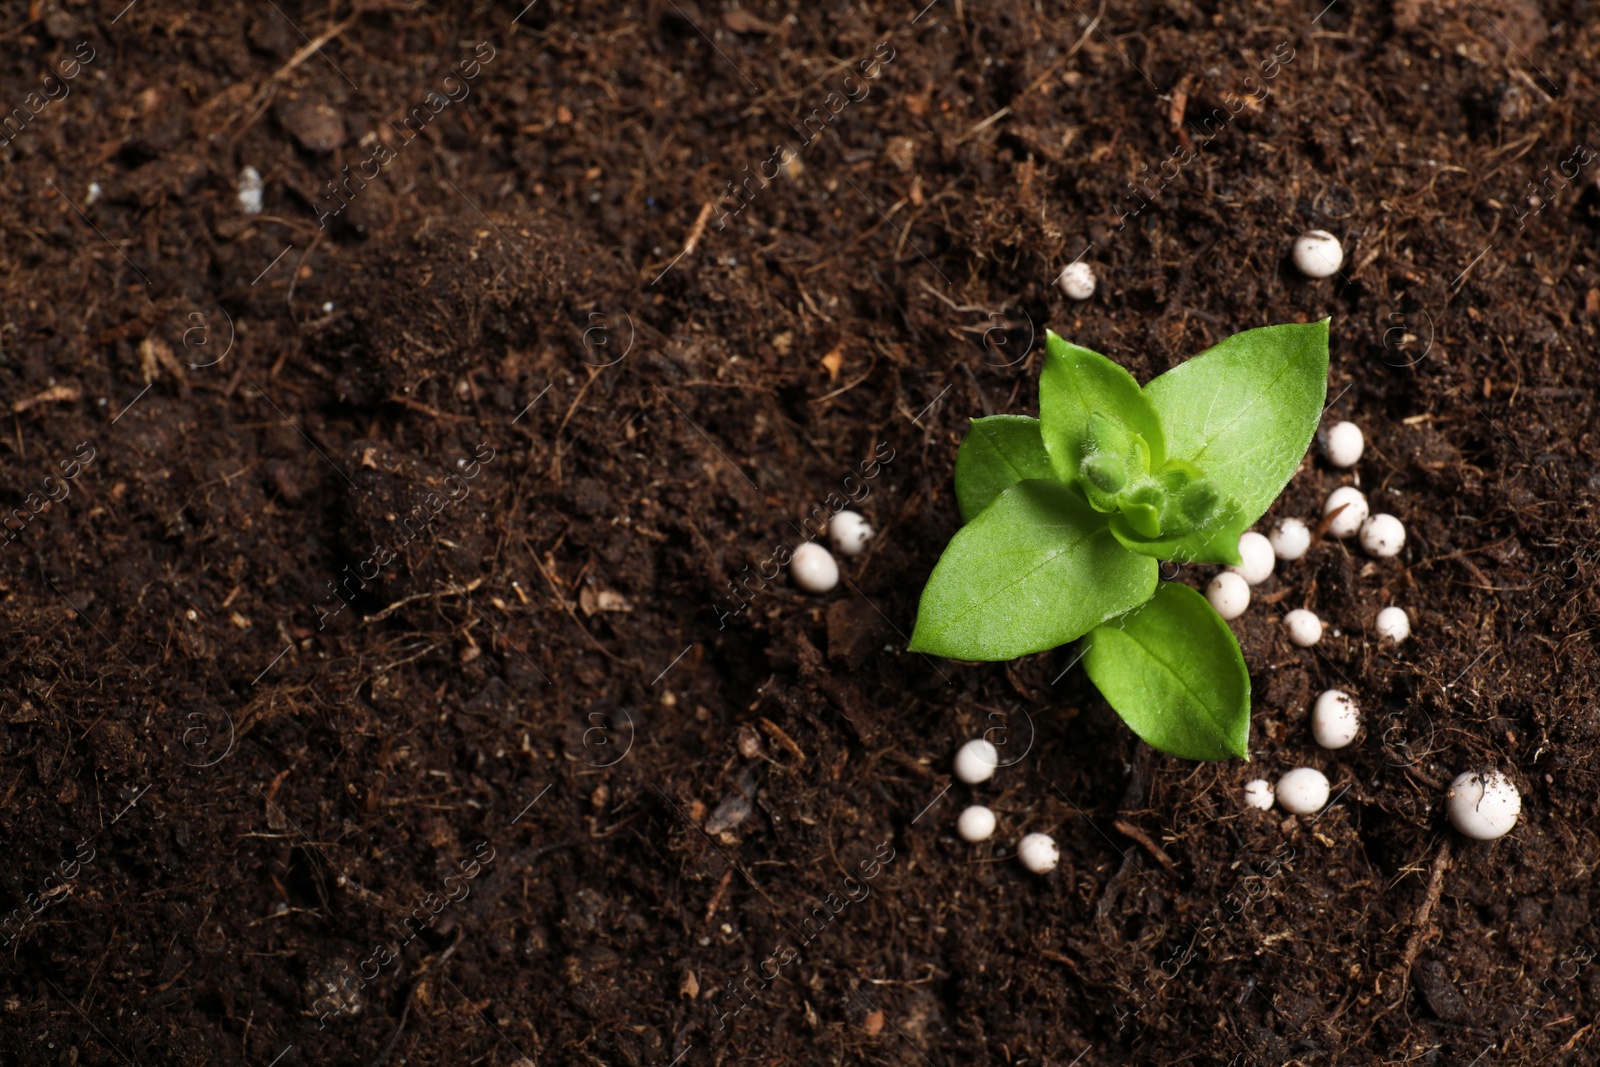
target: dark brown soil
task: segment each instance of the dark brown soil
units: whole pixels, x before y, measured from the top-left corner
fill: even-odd
[[[0,1061],[19,1064],[1058,1064],[1590,1064],[1600,1048],[1600,773],[1596,694],[1600,167],[1600,28],[1589,0],[1206,5],[693,3],[443,5],[33,1],[0,14],[0,113],[16,116],[0,149],[1,500],[15,530],[0,550],[0,841]],[[1007,665],[942,662],[903,652],[922,583],[957,523],[951,464],[968,416],[1032,409],[1045,326],[1151,376],[1241,328],[1333,315],[1332,411],[1368,431],[1361,484],[1410,530],[1401,558],[1376,564],[1334,542],[1276,576],[1237,628],[1254,678],[1253,763],[1189,764],[1139,746],[1060,650]],[[849,494],[881,532],[824,598],[758,576]],[[1488,764],[1514,776],[1525,818],[1498,843],[1466,842],[1442,817],[1448,780]],[[1308,763],[1329,772],[1336,799],[1314,820],[1243,808],[1242,783]],[[1307,708],[1324,687],[1348,688],[1369,714],[1359,743],[1335,754],[1310,743]],[[989,729],[1014,762],[983,788],[950,785],[954,747]],[[1343,275],[1309,282],[1287,260],[1296,233],[1317,227],[1344,239]],[[1345,474],[1310,459],[1273,514],[1310,516]],[[1314,607],[1332,629],[1315,651],[1289,646],[1276,619],[1291,606]],[[1062,867],[1039,879],[1009,856],[1026,831],[1055,834]],[[954,817],[976,795],[1001,815],[991,844],[960,843]],[[1074,305],[1050,283],[1080,253],[1100,271],[1099,293]],[[1380,649],[1371,620],[1389,602],[1411,609],[1414,640]],[[263,176],[264,211],[245,215],[236,192],[243,167]],[[780,175],[774,147],[814,139]]]

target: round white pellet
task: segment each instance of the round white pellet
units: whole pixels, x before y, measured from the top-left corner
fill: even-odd
[[[1245,802],[1248,806],[1262,810],[1270,810],[1274,803],[1274,792],[1270,783],[1264,779],[1255,779],[1246,783],[1244,788]]]
[[[1305,609],[1296,609],[1287,613],[1283,620],[1291,643],[1301,647],[1309,647],[1316,644],[1322,636],[1323,628],[1321,621],[1313,612]]]
[[[1329,232],[1322,230],[1313,230],[1303,235],[1294,242],[1292,255],[1295,266],[1305,276],[1316,279],[1325,278],[1337,273],[1343,262],[1343,251],[1339,240]]]
[[[1359,534],[1360,543],[1367,553],[1378,558],[1392,558],[1400,552],[1405,542],[1405,528],[1399,519],[1384,512],[1370,516],[1362,525]]]
[[[845,556],[852,557],[859,555],[865,548],[867,542],[874,536],[874,530],[868,521],[859,513],[849,510],[842,510],[833,517],[829,525],[830,538],[836,550]]]
[[[1347,468],[1354,466],[1362,456],[1364,449],[1364,437],[1361,430],[1353,422],[1341,421],[1326,428],[1319,434],[1325,455],[1329,462],[1336,467]]]
[[[1278,521],[1267,537],[1277,557],[1285,561],[1293,561],[1301,559],[1306,553],[1310,545],[1311,536],[1309,528],[1301,520],[1291,518]]]
[[[996,827],[996,817],[992,810],[984,806],[974,805],[967,808],[959,815],[957,828],[960,835],[966,841],[975,843],[987,840],[993,833]]]
[[[1463,835],[1476,840],[1493,840],[1507,833],[1514,827],[1521,810],[1520,795],[1514,784],[1502,773],[1492,770],[1486,773],[1467,772],[1455,777],[1447,793],[1447,806],[1450,822]]]
[[[1242,562],[1239,566],[1228,566],[1228,570],[1243,577],[1250,585],[1259,585],[1272,575],[1275,564],[1275,551],[1268,538],[1257,532],[1249,531],[1240,536],[1238,547]]]
[[[1073,300],[1081,301],[1089,299],[1096,289],[1096,277],[1092,268],[1087,262],[1077,261],[1067,266],[1058,278],[1057,283],[1065,294]]]
[[[1355,701],[1346,693],[1340,690],[1330,689],[1322,693],[1315,703],[1312,714],[1312,733],[1318,745],[1330,749],[1339,749],[1347,746],[1356,738],[1360,728],[1360,713]]]
[[[1336,537],[1344,538],[1356,533],[1369,515],[1369,507],[1365,495],[1353,486],[1345,486],[1335,489],[1328,497],[1322,510],[1325,518],[1342,507],[1342,511],[1330,522],[1327,532]]]
[[[1288,812],[1301,815],[1315,813],[1327,802],[1330,791],[1328,779],[1321,771],[1314,768],[1302,767],[1290,771],[1281,778],[1276,787],[1276,801]]]
[[[956,776],[962,781],[969,784],[978,784],[992,777],[998,764],[998,753],[996,747],[990,742],[984,739],[974,739],[963,745],[955,755],[954,768]]]
[[[790,563],[791,576],[798,587],[805,591],[815,593],[826,593],[837,585],[839,578],[838,565],[830,552],[821,545],[814,542],[806,542],[793,551]]]
[[[1206,591],[1207,599],[1222,619],[1231,621],[1243,614],[1249,605],[1250,597],[1249,585],[1244,578],[1230,570],[1226,570],[1215,576],[1209,584]]]
[[[1060,853],[1057,845],[1051,836],[1041,833],[1030,833],[1020,841],[1017,851],[1018,857],[1027,869],[1036,874],[1046,874],[1055,869],[1059,862]]]
[[[1411,629],[1409,619],[1403,608],[1391,606],[1383,609],[1379,612],[1376,621],[1376,627],[1380,637],[1396,644],[1404,642],[1410,635]]]

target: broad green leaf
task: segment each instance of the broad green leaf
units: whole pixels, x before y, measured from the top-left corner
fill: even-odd
[[[1111,534],[1103,517],[1073,490],[1052,480],[1025,480],[1003,491],[979,516],[956,533],[934,569],[923,592],[909,649],[966,660],[998,661],[1053,648],[1083,635],[1096,625],[1141,603],[1153,593],[1157,578],[1156,560],[1126,551]]]
[[[1053,472],[1040,435],[1039,420],[1019,415],[999,415],[971,420],[969,431],[958,451],[955,467],[955,485],[959,509],[964,521],[972,521],[1004,490],[1024,479],[1052,479]]]
[[[1186,759],[1217,760],[1237,756],[1248,759],[1250,681],[1237,640],[1228,626],[1200,593],[1180,583],[1164,581],[1150,600],[1119,618],[1096,627],[1085,640],[1083,662],[1086,672],[1110,704],[1137,735],[1157,749]]]
[[[1113,451],[1131,463],[1124,444],[1106,438],[1107,423],[1124,438],[1138,434],[1148,452],[1147,468],[1127,471],[1129,477],[1146,474],[1150,466],[1158,467],[1165,461],[1167,450],[1160,418],[1131,375],[1124,368],[1096,352],[1067,342],[1052,331],[1047,331],[1046,355],[1040,381],[1040,424],[1045,447],[1058,479],[1070,484],[1077,476],[1079,465],[1088,451]],[[1097,415],[1102,425],[1098,435],[1090,434]],[[1091,444],[1091,436],[1101,437]]]
[[[1233,336],[1149,382],[1143,391],[1159,416],[1169,455],[1198,465],[1223,493],[1240,505],[1244,528],[1255,522],[1274,501],[1295,472],[1320,421],[1327,388],[1329,319],[1307,325],[1288,324],[1249,330]]]

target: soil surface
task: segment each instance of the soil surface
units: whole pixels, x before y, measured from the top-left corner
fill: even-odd
[[[1600,1055],[1600,826],[1596,399],[1600,313],[1600,28],[1592,2],[1398,0],[1393,4],[776,3],[771,0],[442,5],[30,0],[0,12],[0,501],[9,519],[0,557],[0,940],[0,1061],[19,1064],[1437,1064],[1589,1064]],[[923,582],[958,523],[951,467],[969,416],[1033,411],[1046,326],[1151,377],[1241,328],[1332,316],[1331,417],[1357,420],[1369,444],[1354,472],[1311,456],[1270,515],[1315,518],[1329,489],[1355,480],[1409,529],[1401,557],[1371,562],[1351,543],[1324,541],[1272,578],[1236,626],[1253,679],[1252,762],[1186,763],[1140,745],[1061,649],[1008,664],[962,664],[904,652]],[[879,531],[829,595],[800,594],[775,562],[850,498]],[[1491,765],[1511,775],[1524,800],[1516,831],[1489,844],[1456,835],[1442,809],[1453,776]],[[1316,817],[1245,808],[1243,784],[1303,764],[1326,770],[1335,795]],[[1357,744],[1329,753],[1309,739],[1309,705],[1327,687],[1352,692],[1367,716]],[[1289,246],[1313,228],[1344,241],[1343,271],[1318,282],[1295,273]],[[1008,764],[979,788],[952,781],[955,747],[986,733]],[[1039,878],[1011,855],[1025,832],[1054,834],[1062,864]],[[1314,650],[1289,645],[1279,618],[1293,606],[1317,610],[1330,630]],[[991,842],[962,843],[954,819],[976,797],[1000,815]],[[1092,300],[1069,301],[1052,281],[1079,257],[1099,273]],[[1391,602],[1411,613],[1412,640],[1380,646],[1373,617]],[[1203,586],[1209,567],[1167,573]]]

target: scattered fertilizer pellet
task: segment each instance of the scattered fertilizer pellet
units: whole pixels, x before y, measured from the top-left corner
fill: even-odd
[[[1255,779],[1246,783],[1244,790],[1245,803],[1251,807],[1262,810],[1268,810],[1272,808],[1274,803],[1274,792],[1270,783],[1264,779]]]
[[[1384,513],[1371,516],[1361,525],[1359,536],[1361,545],[1367,553],[1377,558],[1392,558],[1400,552],[1405,542],[1405,529],[1400,520],[1394,516]]]
[[[1410,635],[1411,629],[1408,615],[1401,607],[1389,606],[1379,612],[1376,621],[1376,627],[1380,637],[1395,644],[1403,643]]]
[[[954,772],[961,781],[970,784],[978,784],[992,777],[998,764],[998,753],[996,747],[990,742],[984,739],[974,739],[964,744],[957,752],[954,763]]]
[[[1095,291],[1097,282],[1093,268],[1086,262],[1078,261],[1068,265],[1058,278],[1058,284],[1064,293],[1073,300],[1081,301],[1089,299]]]
[[[1290,771],[1279,780],[1276,787],[1276,801],[1288,812],[1301,815],[1315,813],[1327,802],[1330,791],[1328,779],[1322,772],[1314,768],[1302,767]]]
[[[836,550],[847,557],[853,557],[860,554],[874,534],[873,528],[863,516],[851,510],[841,510],[831,520],[829,526],[830,538]]]
[[[838,566],[832,555],[826,548],[814,542],[806,542],[793,551],[790,563],[791,574],[797,586],[805,591],[815,593],[826,593],[837,585],[839,578]]]
[[[1275,551],[1268,538],[1257,532],[1249,531],[1240,536],[1238,547],[1242,562],[1239,566],[1228,566],[1228,570],[1242,577],[1251,585],[1258,585],[1267,580],[1273,572],[1276,558]]]
[[[243,212],[248,215],[262,214],[263,209],[263,199],[264,187],[261,174],[252,166],[246,166],[240,173],[237,184],[237,198]]]
[[[1330,749],[1339,749],[1347,746],[1356,738],[1360,728],[1360,713],[1355,701],[1347,693],[1331,688],[1320,695],[1314,705],[1312,716],[1312,733],[1318,745]]]
[[[1354,466],[1362,456],[1364,449],[1364,437],[1361,430],[1353,422],[1341,421],[1326,428],[1319,434],[1325,455],[1331,464],[1340,468],[1348,468]]]
[[[979,804],[965,809],[958,818],[958,832],[964,840],[975,843],[983,841],[991,837],[996,827],[996,817],[992,810]]]
[[[1324,505],[1323,514],[1325,519],[1336,511],[1340,512],[1329,523],[1327,532],[1333,536],[1343,538],[1356,534],[1369,515],[1369,507],[1364,493],[1352,486],[1345,486],[1336,489],[1329,495]]]
[[[1274,525],[1268,536],[1269,541],[1277,557],[1285,561],[1295,561],[1301,559],[1309,548],[1311,537],[1310,531],[1306,524],[1299,519],[1288,518],[1280,521]]]
[[[1329,232],[1322,230],[1313,230],[1303,235],[1294,242],[1292,255],[1295,266],[1305,276],[1316,279],[1326,278],[1338,272],[1343,263],[1343,251],[1339,240]]]
[[[1243,614],[1249,605],[1250,597],[1249,585],[1244,578],[1230,570],[1226,570],[1215,576],[1208,586],[1206,592],[1207,599],[1222,619],[1231,621]]]
[[[1027,869],[1036,874],[1046,874],[1055,869],[1059,862],[1059,848],[1051,836],[1041,833],[1030,833],[1020,841],[1017,851],[1018,857]]]
[[[1304,609],[1296,609],[1287,613],[1284,619],[1284,624],[1291,642],[1300,647],[1309,647],[1315,645],[1321,638],[1324,629],[1320,620],[1312,611]]]
[[[1485,773],[1468,772],[1455,777],[1447,793],[1447,808],[1450,822],[1463,835],[1476,840],[1493,840],[1506,834],[1514,827],[1521,810],[1520,794],[1513,783],[1499,771],[1492,770]]]

